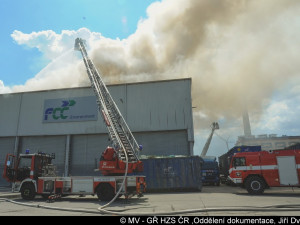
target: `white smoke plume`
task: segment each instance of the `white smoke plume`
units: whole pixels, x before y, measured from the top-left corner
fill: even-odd
[[[233,119],[240,116],[245,103],[251,111],[257,111],[259,116],[262,108],[274,91],[290,78],[299,74],[300,65],[298,61],[300,49],[298,43],[300,36],[298,15],[300,11],[300,3],[296,1],[275,0],[257,1],[183,0],[166,0],[151,5],[147,10],[148,18],[140,22],[135,33],[123,41],[99,42],[98,46],[93,52],[93,57],[97,65],[102,68],[104,74],[115,80],[127,80],[133,77],[139,80],[156,79],[168,79],[184,77],[192,77],[193,87],[192,93],[193,103],[197,108],[196,116],[210,122],[221,117]],[[198,122],[204,120],[196,120],[196,127]]]
[[[0,81],[0,94],[3,93],[10,93],[11,91],[11,89],[9,87],[5,86],[4,82],[1,80]]]
[[[148,17],[139,21],[136,32],[124,40],[105,38],[100,34],[84,28],[74,31],[64,31],[60,34],[50,31],[43,31],[26,34],[16,30],[11,36],[17,43],[37,48],[52,62],[33,78],[27,81],[24,85],[12,87],[12,91],[22,91],[81,86],[89,83],[81,58],[73,52],[74,39],[80,37],[86,39],[90,55],[105,77],[106,81],[113,83],[169,79],[188,77],[192,77],[192,91],[193,105],[197,107],[195,113],[195,121],[196,127],[202,124],[208,126],[211,122],[220,118],[234,119],[241,116],[242,109],[246,101],[249,110],[259,115],[262,109],[277,88],[287,81],[298,75],[300,70],[299,58],[300,54],[299,42],[300,38],[300,3],[296,0],[255,0],[251,1],[235,0],[164,0],[151,4],[147,10]]]

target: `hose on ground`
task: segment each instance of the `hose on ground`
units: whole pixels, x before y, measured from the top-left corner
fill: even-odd
[[[106,204],[102,206],[98,207],[98,211],[106,213],[115,213],[112,211],[104,210],[105,207],[107,207],[115,201],[118,197],[121,191],[124,187],[127,177],[128,171],[128,156],[126,151],[124,147],[123,146],[123,151],[125,155],[126,163],[125,172],[123,176],[123,180],[121,185],[118,191],[112,200]]]
[[[230,207],[224,207],[206,208],[202,209],[200,208],[196,209],[178,210],[166,212],[124,212],[113,211],[107,210],[100,210],[105,214],[124,216],[148,216],[171,215],[175,215],[195,213],[219,212],[243,212],[241,211],[248,212],[273,212],[296,211],[300,211],[300,204],[285,204],[281,205],[273,205],[257,207],[246,206]],[[0,198],[0,202],[4,201],[24,206],[39,208],[54,210],[74,212],[88,213],[99,214],[99,210],[92,210],[77,208],[70,208],[58,207],[48,206],[39,204],[25,203],[16,201],[10,199]]]

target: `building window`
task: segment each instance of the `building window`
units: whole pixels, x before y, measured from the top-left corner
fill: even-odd
[[[290,142],[289,141],[288,146],[299,144],[299,142]]]
[[[262,143],[261,146],[262,150],[271,150],[273,146],[272,143]]]
[[[275,148],[280,149],[285,148],[286,147],[286,143],[284,142],[276,142],[275,144]]]

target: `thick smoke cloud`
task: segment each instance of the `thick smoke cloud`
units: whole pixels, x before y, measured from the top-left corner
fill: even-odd
[[[300,38],[299,26],[300,22],[297,16],[300,11],[299,3],[295,1],[230,1],[210,0],[206,1],[192,0],[179,0],[175,2],[171,0],[153,3],[147,10],[148,19],[141,21],[136,32],[125,40],[99,43],[98,47],[92,51],[94,60],[105,75],[110,77],[112,82],[124,81],[132,79],[140,80],[167,79],[186,77],[193,77],[193,103],[197,108],[195,114],[197,118],[196,123],[210,122],[221,117],[232,119],[240,116],[245,105],[253,112],[257,113],[253,116],[259,116],[263,106],[268,100],[274,91],[288,79],[298,74],[300,64],[296,61],[299,57],[299,48],[297,43]]]
[[[262,110],[274,92],[285,83],[299,74],[300,65],[298,61],[300,52],[299,42],[300,38],[300,3],[296,0],[255,0],[251,1],[233,0],[165,0],[150,5],[147,10],[148,17],[139,21],[136,32],[124,40],[104,38],[101,34],[92,32],[85,28],[74,31],[64,31],[60,34],[50,31],[42,31],[25,34],[20,31],[16,31],[11,35],[17,43],[38,48],[52,62],[38,74],[24,85],[12,87],[12,91],[22,91],[81,86],[89,84],[81,58],[72,51],[75,38],[79,36],[87,40],[90,55],[108,83],[113,83],[170,79],[192,77],[192,90],[193,106],[197,107],[194,112],[196,127],[208,127],[211,122],[221,118],[232,121],[241,117],[241,113],[246,104],[254,119],[258,120]]]

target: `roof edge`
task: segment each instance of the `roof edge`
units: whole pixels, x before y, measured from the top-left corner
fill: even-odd
[[[192,79],[191,77],[188,77],[184,78],[171,79],[157,80],[150,81],[132,82],[124,83],[108,84],[105,85],[109,86],[114,86],[129,85],[142,84],[153,83],[157,83],[175,81],[179,81],[188,80],[192,81]],[[38,90],[30,91],[12,92],[8,93],[4,93],[0,94],[0,96],[7,95],[21,94],[28,93],[46,92],[53,91],[57,91],[70,90],[86,88],[91,88],[91,86],[81,86],[77,87],[62,88],[50,89]]]

